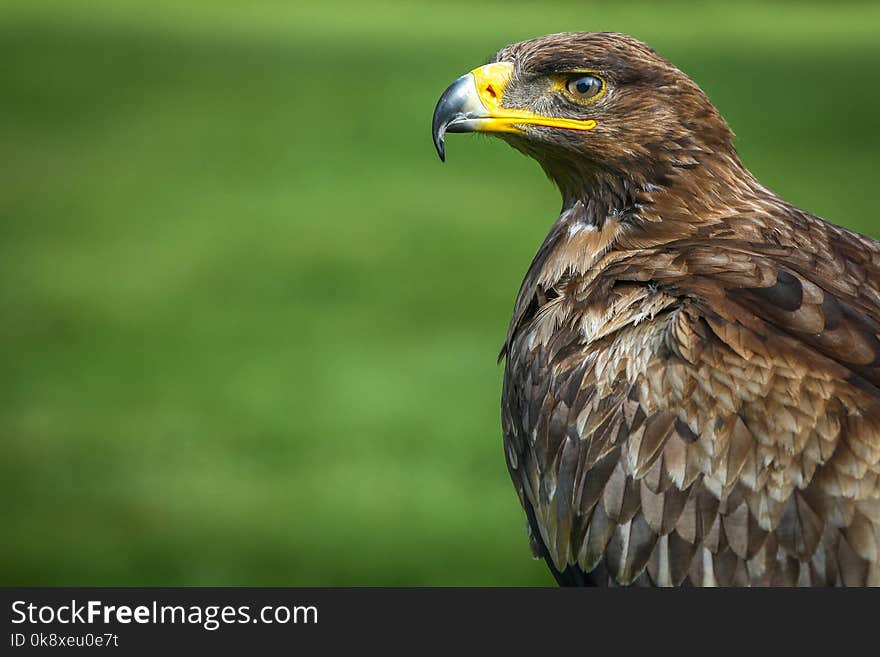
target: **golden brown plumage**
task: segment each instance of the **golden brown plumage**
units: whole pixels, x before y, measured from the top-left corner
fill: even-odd
[[[513,109],[542,116],[596,121],[596,128],[579,130],[526,122],[499,136],[537,159],[562,190],[564,209],[536,256],[521,287],[502,354],[506,359],[502,412],[505,452],[510,472],[528,519],[533,548],[562,584],[739,585],[878,585],[880,576],[880,244],[830,224],[785,202],[760,184],[738,160],[727,125],[696,85],[646,46],[624,35],[581,33],[549,36],[503,48],[492,61],[511,64],[491,93],[500,100],[474,129],[491,130],[493,114]],[[608,90],[593,103],[571,98],[552,81],[586,71],[602,77]],[[474,117],[455,114],[441,102],[434,132]]]

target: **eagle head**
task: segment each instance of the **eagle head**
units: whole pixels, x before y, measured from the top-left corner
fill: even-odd
[[[707,159],[726,158],[730,165],[738,163],[729,126],[695,82],[645,44],[624,34],[584,32],[550,35],[510,45],[497,52],[488,63],[457,79],[440,97],[433,116],[433,137],[439,156],[445,160],[445,133],[483,132],[496,134],[520,151],[536,159],[567,196],[610,174],[617,180],[624,177],[637,185],[661,185],[682,169],[694,168]]]

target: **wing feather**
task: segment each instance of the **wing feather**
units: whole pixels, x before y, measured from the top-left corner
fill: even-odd
[[[880,249],[872,242],[832,227],[803,224],[802,231],[818,233],[828,246],[826,254],[765,242],[696,239],[609,255],[591,271],[562,282],[550,293],[526,282],[506,344],[503,422],[509,470],[529,517],[537,555],[545,557],[560,581],[601,584],[784,585],[863,584],[880,579],[880,301]],[[542,304],[553,303],[553,313],[542,310]]]

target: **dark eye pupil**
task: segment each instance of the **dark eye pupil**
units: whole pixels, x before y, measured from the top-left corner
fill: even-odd
[[[602,84],[600,80],[593,76],[585,76],[574,80],[569,83],[569,89],[577,95],[586,98],[594,96],[600,92],[602,88]]]

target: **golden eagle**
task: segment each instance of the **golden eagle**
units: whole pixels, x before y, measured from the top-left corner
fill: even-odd
[[[433,119],[434,142],[443,159],[445,132],[492,132],[537,161],[562,192],[562,210],[524,277],[500,358],[506,358],[502,405],[505,460],[527,517],[534,555],[544,558],[560,585],[878,585],[880,574],[880,243],[800,210],[763,186],[739,160],[728,125],[697,84],[649,47],[626,35],[609,33],[565,33],[503,47],[489,62],[455,81],[440,97]]]

